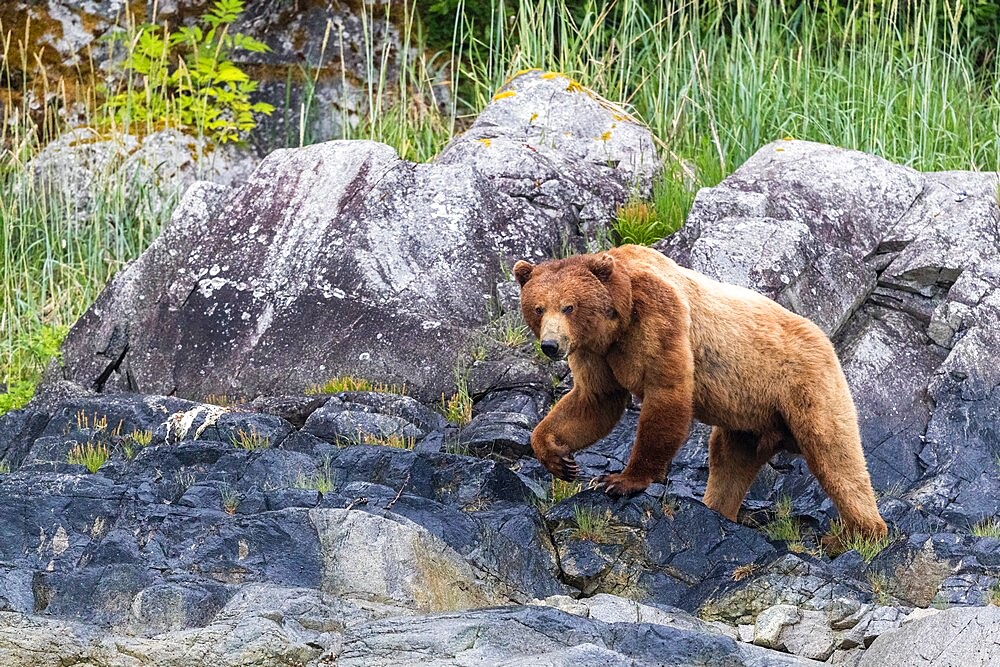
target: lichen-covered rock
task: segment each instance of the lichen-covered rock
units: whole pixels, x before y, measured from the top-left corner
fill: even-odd
[[[124,197],[135,213],[154,218],[170,211],[187,188],[197,180],[206,180],[226,186],[238,184],[247,178],[258,162],[256,156],[233,146],[208,147],[207,142],[174,129],[166,129],[141,137],[124,134],[105,134],[89,128],[79,128],[66,132],[45,146],[29,163],[36,191],[54,206],[65,208],[74,224],[79,224],[95,211],[101,196]],[[104,182],[121,191],[102,191]]]
[[[114,388],[200,398],[211,394],[252,396],[300,391],[342,373],[408,387],[413,396],[435,402],[454,393],[456,358],[488,321],[488,300],[507,261],[551,252],[565,243],[582,249],[590,225],[607,223],[617,205],[627,200],[634,183],[648,187],[658,164],[649,130],[625,120],[564,78],[533,72],[515,78],[486,110],[476,131],[457,137],[432,164],[414,164],[401,160],[390,147],[372,142],[333,142],[271,153],[242,187],[228,191],[197,186],[187,193],[164,232],[138,260],[118,275],[69,333],[63,352],[64,376],[98,390]],[[505,137],[488,141],[475,138],[488,126]],[[531,110],[548,123],[542,132],[528,114]],[[595,131],[612,126],[608,142]]]
[[[954,172],[926,175],[863,153],[789,139],[765,146],[719,186],[700,191],[685,227],[657,247],[680,262],[721,279],[754,288],[811,319],[833,336],[858,408],[862,438],[874,486],[883,496],[883,511],[899,525],[925,532],[962,529],[1000,512],[1000,477],[982,472],[996,469],[1000,376],[991,358],[1000,341],[1000,250],[995,243],[998,212],[995,174]],[[784,464],[779,460],[772,465],[780,474],[751,489],[750,503],[785,495],[791,496],[796,512],[825,526],[832,509],[803,463]]]

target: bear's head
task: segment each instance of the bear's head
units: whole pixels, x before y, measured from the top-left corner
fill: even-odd
[[[539,339],[542,351],[550,358],[557,359],[580,350],[604,355],[628,325],[632,308],[631,283],[625,271],[609,253],[598,253],[545,262],[538,265],[522,260],[514,263],[514,275],[521,287],[521,307],[524,320]]]

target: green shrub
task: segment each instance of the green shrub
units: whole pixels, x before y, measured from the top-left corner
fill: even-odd
[[[41,369],[52,359],[58,359],[60,355],[60,346],[68,331],[68,327],[47,325],[23,332],[18,340],[12,343],[12,353],[6,370],[8,374],[7,384],[0,396],[0,415],[12,410],[23,408],[34,396],[35,386],[39,378]],[[10,377],[10,372],[17,372],[19,365],[22,377]]]
[[[275,109],[269,104],[249,100],[259,85],[230,60],[234,51],[264,52],[270,50],[266,45],[242,33],[230,33],[230,29],[244,9],[244,0],[217,0],[207,12],[201,16],[198,25],[173,29],[151,23],[126,26],[125,30],[111,33],[111,39],[124,47],[126,56],[122,65],[125,79],[120,90],[108,91],[104,109],[110,121],[133,132],[165,126],[179,127],[222,143],[239,140],[256,126],[255,114],[270,114]]]

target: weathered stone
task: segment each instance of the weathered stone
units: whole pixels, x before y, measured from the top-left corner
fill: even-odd
[[[469,564],[456,552],[422,528],[399,517],[381,517],[359,511],[326,509],[314,509],[310,515],[319,533],[324,556],[324,563],[321,590],[340,597],[352,597],[427,612],[488,606],[505,602],[504,598],[491,590],[487,582],[479,581]]]
[[[994,665],[1000,660],[1000,610],[993,606],[982,608],[953,608],[905,624],[897,630],[880,634],[863,655],[859,664],[863,667],[880,667],[886,665],[968,667]]]
[[[760,646],[782,650],[788,650],[782,638],[782,634],[786,628],[799,622],[801,618],[801,612],[798,607],[791,605],[776,605],[765,610],[758,616],[754,626],[754,643]]]
[[[89,387],[111,387],[196,397],[218,394],[258,395],[299,391],[343,373],[409,387],[414,396],[433,402],[453,393],[455,361],[471,336],[487,324],[487,298],[501,278],[502,262],[525,256],[541,256],[565,241],[580,248],[589,229],[609,221],[617,206],[627,200],[635,183],[649,185],[658,164],[650,131],[623,119],[562,77],[546,78],[536,71],[515,78],[469,131],[452,141],[432,164],[414,164],[401,160],[389,146],[372,142],[333,142],[271,153],[241,188],[204,197],[204,187],[188,193],[159,239],[134,264],[117,276],[68,336],[63,352],[64,374]]]

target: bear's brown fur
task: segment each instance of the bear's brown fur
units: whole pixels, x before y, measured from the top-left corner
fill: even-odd
[[[625,470],[599,478],[596,485],[613,495],[631,495],[664,478],[668,464],[687,437],[693,417],[713,426],[709,442],[709,476],[704,503],[734,521],[745,494],[762,466],[780,449],[800,453],[837,507],[848,531],[883,536],[887,527],[878,512],[861,445],[855,407],[832,344],[817,326],[752,290],[724,284],[680,266],[653,249],[626,245],[601,254],[576,256],[535,265],[520,260],[514,266],[524,318],[550,357],[567,355],[575,387],[558,402],[532,433],[532,447],[539,460],[555,475],[572,480],[579,472],[572,455],[606,435],[621,417],[632,393],[642,401],[635,443]]]

